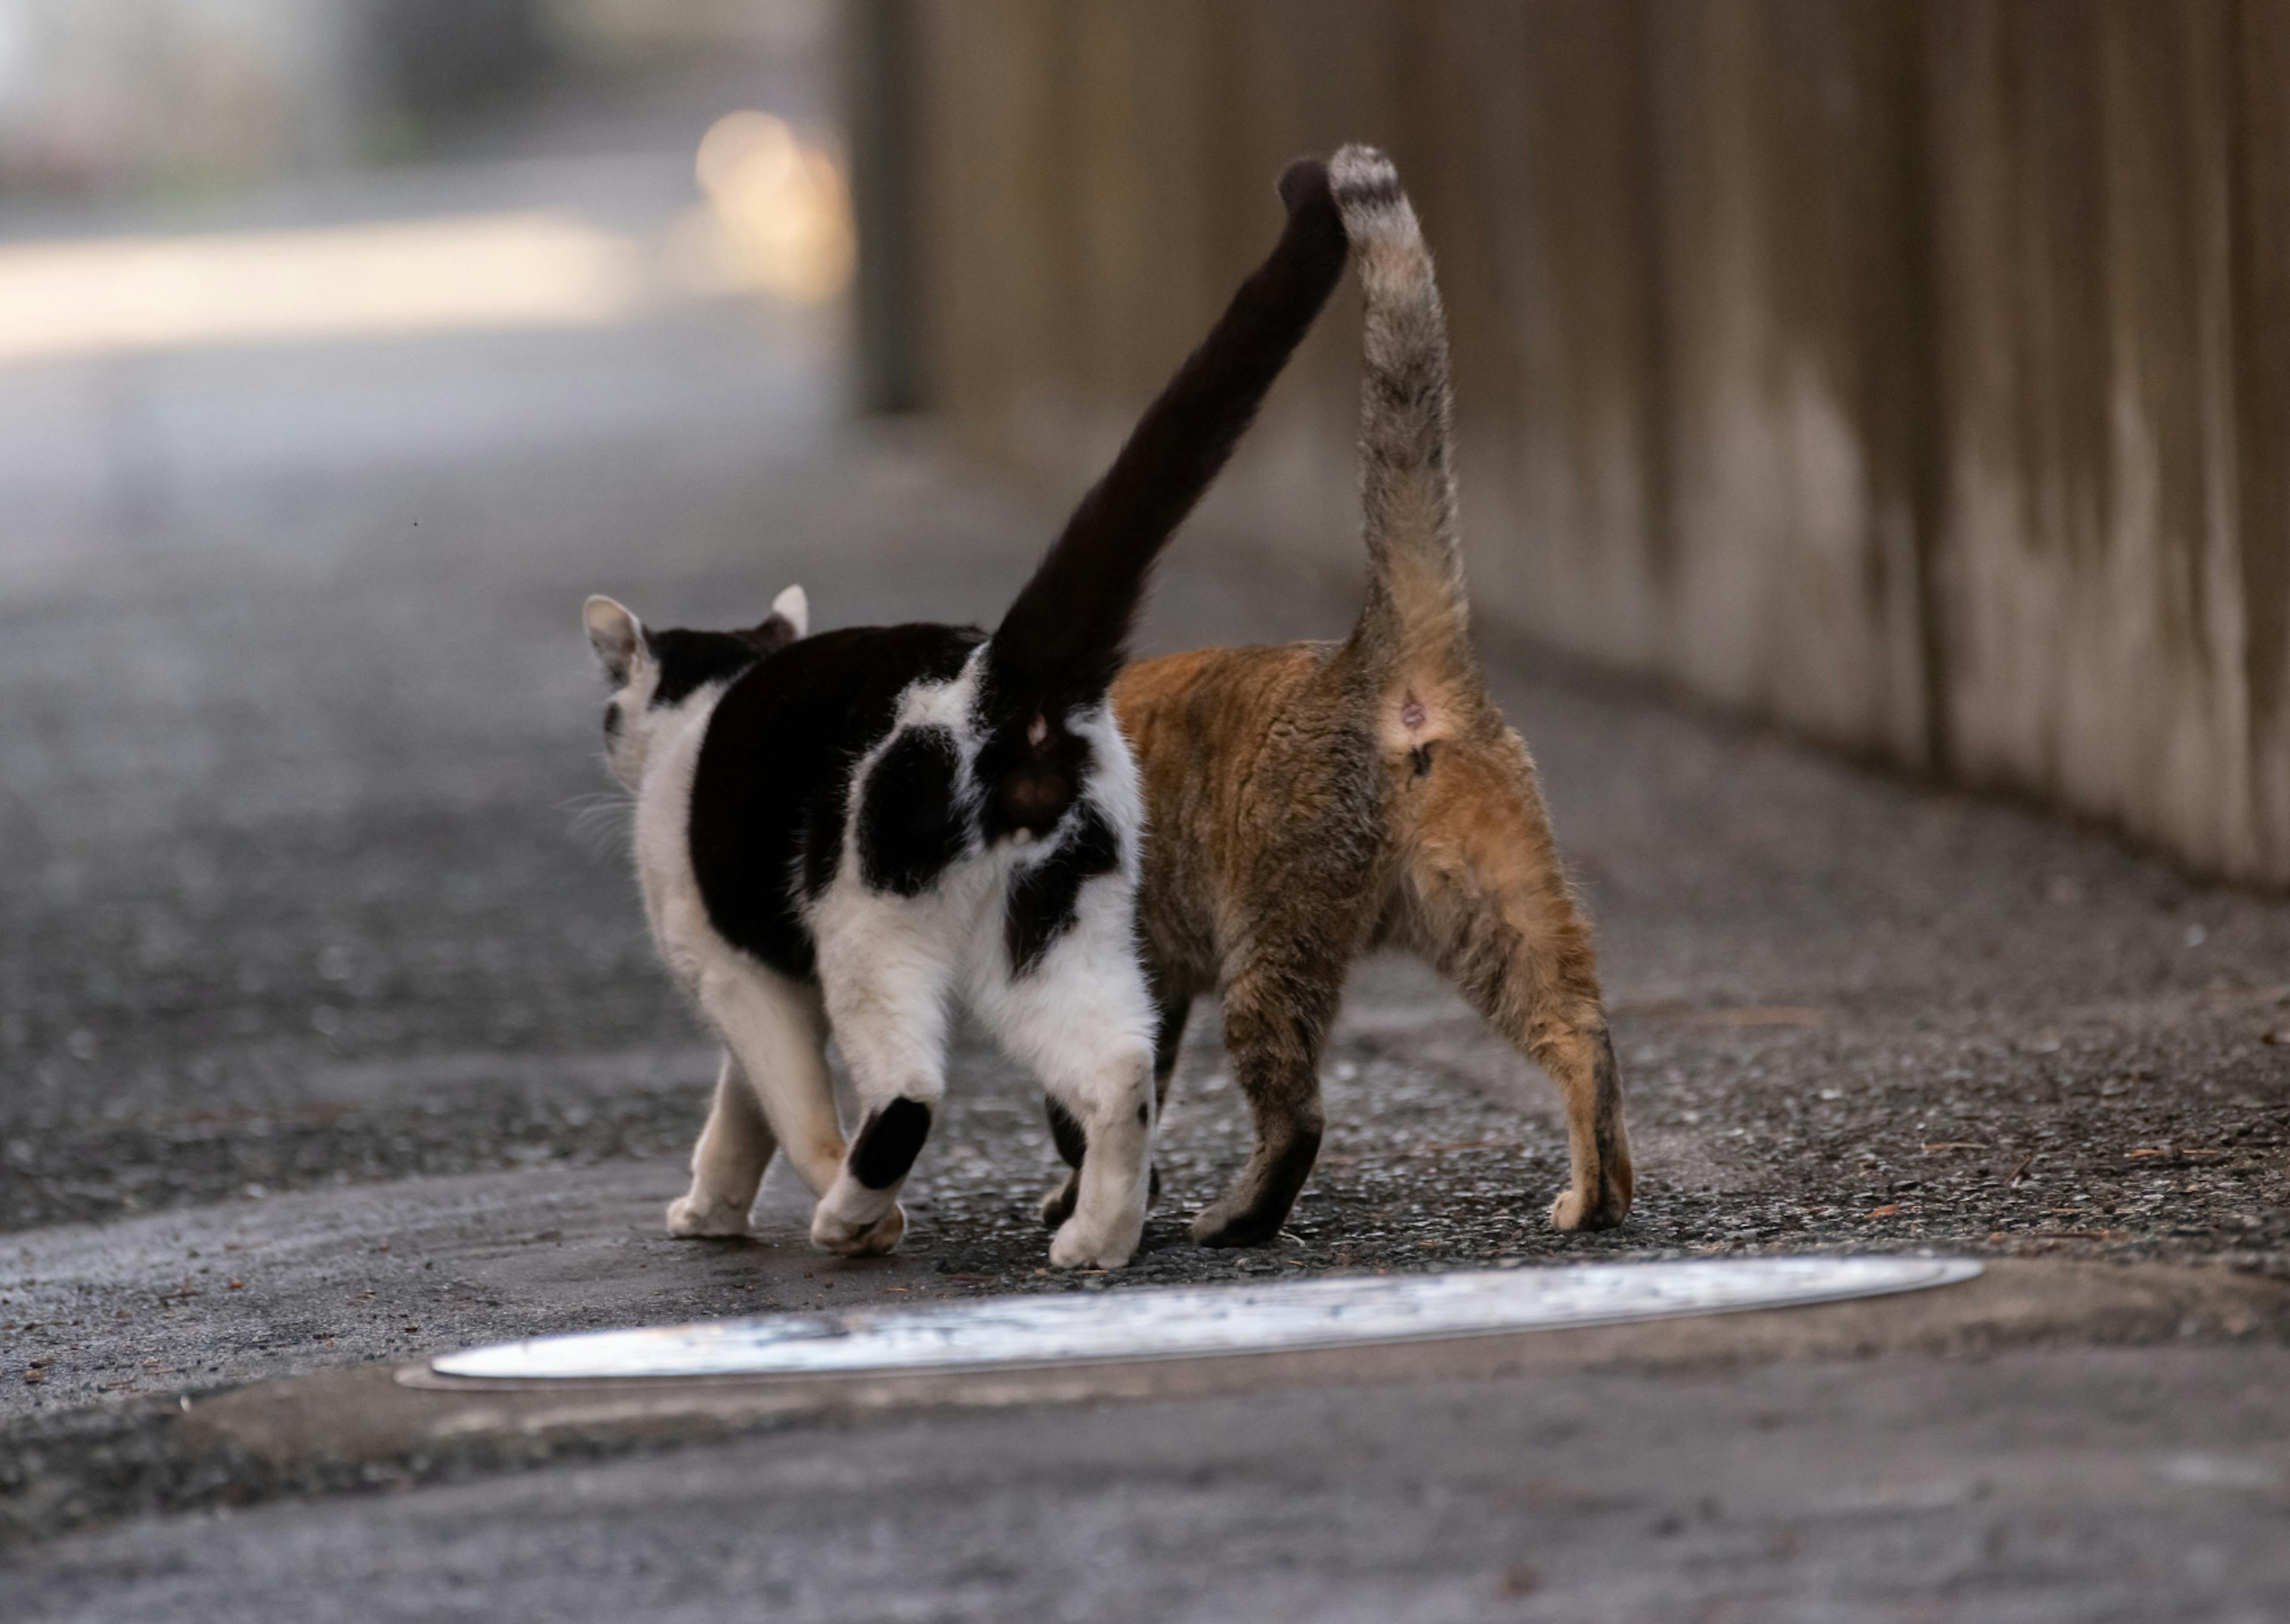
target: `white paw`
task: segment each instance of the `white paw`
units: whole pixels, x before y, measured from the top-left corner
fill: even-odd
[[[878,1255],[893,1250],[902,1236],[906,1222],[902,1208],[895,1203],[877,1219],[866,1225],[855,1224],[830,1214],[824,1201],[814,1212],[810,1235],[814,1244],[833,1254],[843,1256]]]
[[[1124,1266],[1133,1257],[1141,1235],[1141,1223],[1123,1226],[1121,1234],[1102,1236],[1088,1233],[1077,1219],[1069,1219],[1057,1231],[1049,1251],[1052,1266],[1061,1268],[1115,1268]]]
[[[671,1203],[667,1210],[667,1226],[669,1235],[680,1237],[723,1237],[743,1236],[748,1230],[747,1210],[711,1197],[698,1201],[689,1193]]]

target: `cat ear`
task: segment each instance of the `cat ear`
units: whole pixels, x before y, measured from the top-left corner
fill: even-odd
[[[808,611],[807,596],[801,585],[790,585],[775,598],[772,605],[773,612],[787,620],[792,626],[797,639],[808,636]]]
[[[606,674],[616,685],[624,684],[645,645],[642,624],[629,610],[609,596],[598,595],[589,597],[584,604],[582,619],[590,644]]]

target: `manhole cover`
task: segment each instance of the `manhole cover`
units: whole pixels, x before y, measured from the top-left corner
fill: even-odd
[[[971,1370],[1253,1353],[1557,1328],[1822,1302],[1916,1290],[1972,1279],[1982,1267],[1968,1259],[1813,1257],[1598,1265],[1396,1276],[1349,1276],[1246,1284],[1012,1297],[937,1305],[763,1316],[666,1327],[572,1334],[500,1344],[436,1357],[430,1370],[442,1376],[493,1380],[834,1375]]]

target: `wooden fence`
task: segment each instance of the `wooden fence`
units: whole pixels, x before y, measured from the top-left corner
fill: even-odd
[[[1288,156],[1365,139],[1396,156],[1439,257],[1457,359],[1464,509],[1479,614],[1603,663],[1652,673],[1839,747],[1968,784],[2012,786],[2107,820],[2206,871],[2290,881],[2290,2],[2273,0],[873,0],[854,15],[897,44],[889,100],[905,211],[900,261],[866,273],[911,349],[898,374],[981,453],[1069,480],[1096,465],[1274,230],[1269,181]],[[1316,335],[1220,499],[1220,520],[1323,564],[1357,556],[1351,446],[1358,332],[1349,311]]]

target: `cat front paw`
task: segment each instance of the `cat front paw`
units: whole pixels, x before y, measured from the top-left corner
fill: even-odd
[[[1141,1213],[1136,1223],[1122,1225],[1117,1232],[1110,1234],[1091,1234],[1077,1219],[1068,1219],[1053,1237],[1050,1251],[1050,1264],[1058,1268],[1117,1268],[1125,1266],[1134,1254],[1141,1236]]]
[[[667,1228],[670,1236],[685,1238],[742,1236],[748,1230],[747,1209],[711,1196],[701,1197],[690,1193],[671,1202],[667,1210]]]
[[[813,1216],[810,1235],[814,1244],[837,1256],[869,1256],[885,1254],[894,1249],[902,1237],[906,1222],[903,1208],[895,1203],[878,1219],[865,1226],[855,1225],[831,1215],[823,1202]]]
[[[1549,1221],[1555,1228],[1565,1232],[1601,1230],[1619,1227],[1627,1214],[1630,1204],[1629,1196],[1609,1180],[1597,1203],[1587,1202],[1580,1192],[1571,1188],[1557,1197],[1549,1212]]]
[[[1261,1206],[1229,1194],[1199,1211],[1190,1223],[1191,1235],[1197,1244],[1212,1248],[1247,1248],[1269,1245],[1278,1238],[1286,1219],[1286,1209],[1269,1212]]]

